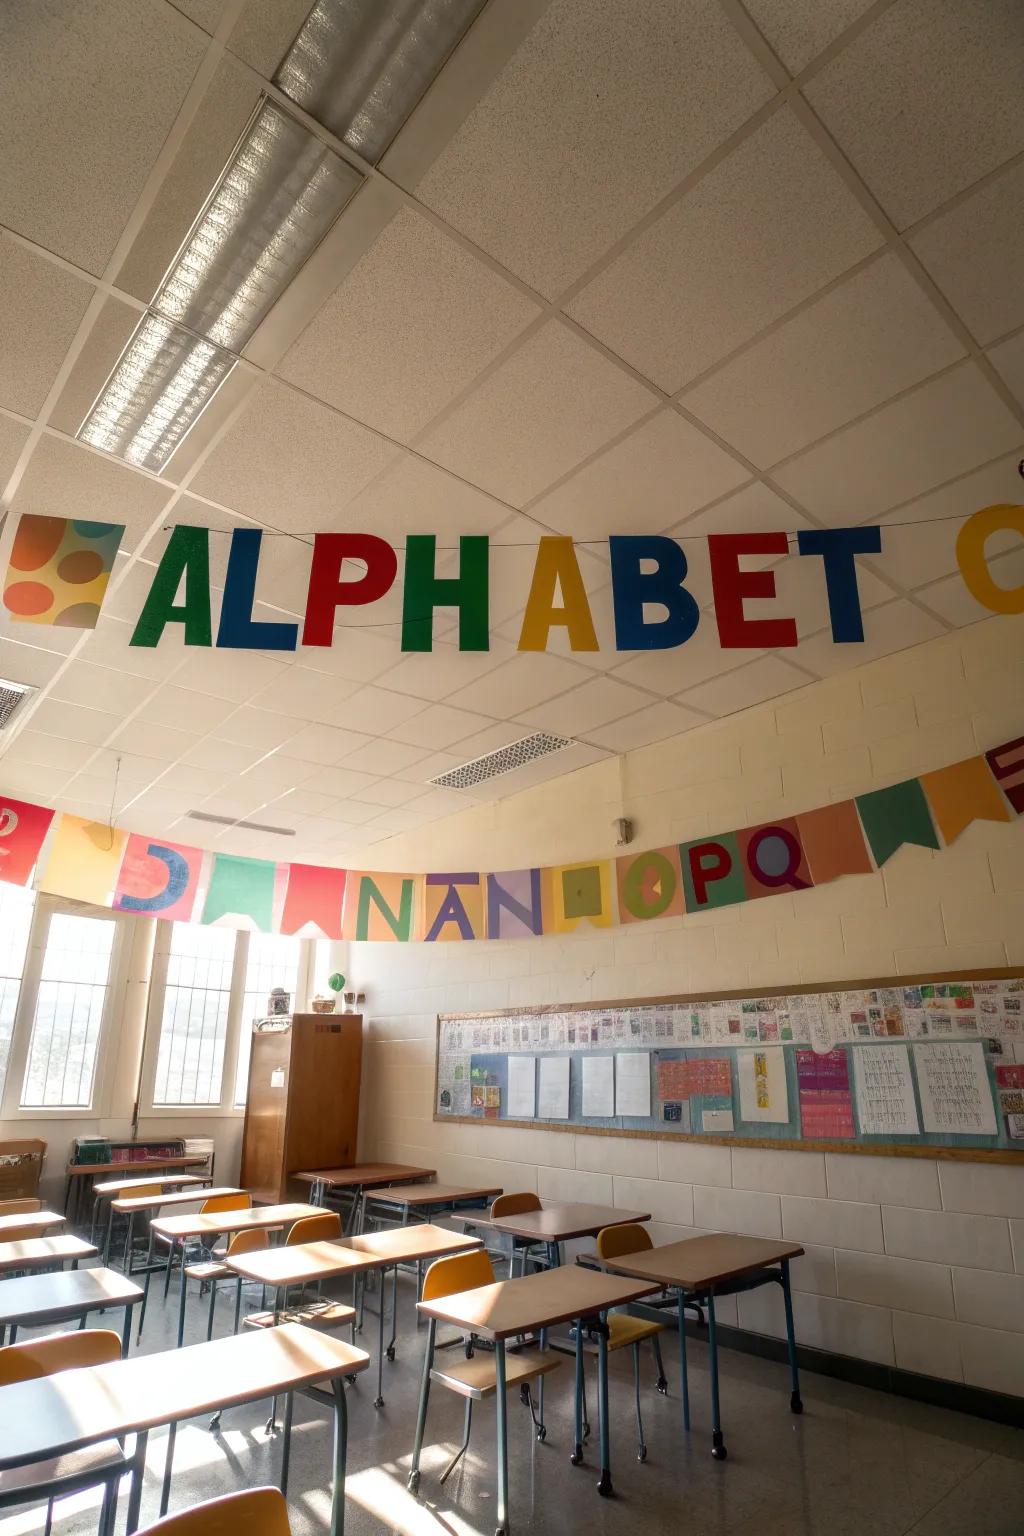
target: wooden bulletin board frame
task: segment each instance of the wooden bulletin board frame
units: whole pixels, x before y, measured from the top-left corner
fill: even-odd
[[[816,1151],[847,1155],[903,1157],[1024,1166],[1024,1148],[951,1146],[928,1143],[921,1146],[833,1139],[774,1138],[721,1133],[622,1128],[581,1124],[569,1121],[509,1119],[438,1112],[440,1033],[444,1023],[481,1019],[534,1017],[571,1012],[604,1012],[610,1009],[706,1003],[914,986],[925,984],[1012,980],[1021,976],[1024,966],[1019,966],[818,982],[784,987],[677,994],[582,1002],[567,1002],[438,1014],[436,1021],[432,1120],[442,1123],[681,1143],[733,1146],[770,1150]]]

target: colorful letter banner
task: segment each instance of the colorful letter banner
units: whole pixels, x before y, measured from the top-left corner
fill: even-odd
[[[874,872],[907,843],[938,850],[979,819],[1005,824],[1024,809],[1024,736],[981,755],[843,802],[676,845],[572,863],[507,871],[432,872],[425,875],[366,871],[249,858],[177,845],[0,795],[0,880],[24,886],[35,873],[38,889],[127,913],[332,940],[401,943],[521,939],[672,918],[787,892],[798,893],[848,874]],[[670,1098],[674,1102],[687,1096],[680,1086],[686,1074],[680,1065]]]

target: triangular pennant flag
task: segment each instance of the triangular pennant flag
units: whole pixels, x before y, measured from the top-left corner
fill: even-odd
[[[985,758],[980,755],[923,775],[920,780],[936,822],[946,843],[950,843],[975,820],[1006,822],[1012,820],[1011,813],[998,788]]]
[[[986,760],[1000,788],[1016,813],[1024,815],[1024,737],[1020,737],[986,753]]]
[[[873,867],[854,801],[847,800],[799,814],[796,822],[814,884],[820,885],[844,875],[871,872]]]
[[[887,788],[856,797],[856,803],[873,856],[879,868],[904,844],[913,844],[927,848],[938,849],[940,845],[925,795],[919,780],[915,778]]]

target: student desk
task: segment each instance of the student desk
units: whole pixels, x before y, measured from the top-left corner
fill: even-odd
[[[8,1241],[7,1234],[14,1231],[27,1232],[32,1235],[41,1235],[52,1228],[63,1226],[66,1219],[63,1215],[43,1209],[32,1212],[17,1213],[0,1216],[0,1242]]]
[[[74,1270],[81,1259],[96,1256],[98,1250],[94,1245],[74,1236],[58,1236],[50,1238],[31,1238],[20,1241],[0,1243],[0,1277],[17,1272],[62,1265],[66,1261],[70,1261]]]
[[[71,1451],[100,1440],[136,1433],[126,1532],[134,1532],[138,1525],[148,1432],[151,1428],[282,1393],[289,1394],[330,1380],[335,1414],[331,1534],[343,1536],[347,1417],[342,1378],[365,1369],[369,1356],[363,1351],[295,1324],[203,1343],[182,1349],[69,1371],[0,1388],[0,1470],[22,1466]],[[169,1453],[160,1512],[166,1510],[172,1466]],[[286,1421],[281,1484],[287,1486],[288,1425]],[[46,1486],[39,1487],[39,1497],[46,1497]]]
[[[335,1190],[350,1197],[351,1204],[346,1225],[346,1233],[361,1231],[367,1190],[403,1181],[411,1182],[433,1178],[437,1170],[401,1164],[375,1163],[341,1168],[328,1168],[297,1172],[291,1177],[312,1185],[311,1200],[313,1204],[325,1206],[329,1195]]]
[[[529,1333],[539,1333],[543,1349],[548,1328],[564,1322],[576,1322],[576,1384],[574,1465],[582,1460],[583,1428],[583,1321],[597,1318],[601,1470],[598,1492],[608,1496],[613,1492],[610,1468],[606,1311],[655,1292],[657,1285],[567,1266],[504,1281],[417,1304],[429,1321],[409,1488],[417,1492],[420,1478],[419,1467],[435,1347],[437,1321],[443,1321],[494,1343],[497,1390],[498,1520],[496,1536],[508,1536],[507,1406],[505,1340]]]
[[[110,1200],[103,1252],[104,1263],[108,1263],[115,1214],[125,1215],[129,1219],[125,1247],[125,1269],[129,1272],[135,1216],[141,1213],[157,1211],[169,1206],[195,1204],[218,1196],[245,1193],[236,1186],[203,1187],[199,1188],[193,1187],[145,1196],[129,1194]]]
[[[429,1183],[391,1186],[377,1191],[369,1197],[369,1206],[378,1207],[399,1219],[404,1227],[412,1218],[428,1222],[440,1214],[453,1212],[458,1206],[473,1202],[484,1204],[503,1192],[501,1186],[463,1186]]]
[[[95,1267],[0,1280],[0,1345],[4,1344],[6,1328],[11,1328],[7,1343],[15,1343],[19,1326],[35,1327],[79,1318],[83,1328],[89,1312],[124,1307],[125,1314],[122,1332],[123,1353],[127,1354],[130,1338],[132,1309],[143,1297],[143,1289],[118,1272],[106,1268]]]
[[[211,1183],[209,1174],[196,1175],[185,1173],[173,1174],[154,1174],[146,1177],[121,1178],[102,1181],[93,1185],[92,1235],[95,1236],[100,1203],[104,1200],[129,1197],[140,1189],[154,1186],[162,1190],[170,1190],[188,1186],[200,1187]]]
[[[135,1173],[160,1170],[171,1172],[203,1167],[208,1164],[209,1158],[204,1155],[185,1155],[180,1156],[102,1163],[66,1163],[64,1212],[72,1218],[76,1218],[81,1203],[83,1181],[88,1178],[93,1181],[91,1188],[95,1187],[95,1179],[101,1175],[112,1175],[130,1169]]]
[[[171,1269],[175,1244],[184,1245],[189,1238],[213,1238],[252,1229],[271,1231],[287,1227],[305,1216],[323,1214],[319,1208],[306,1204],[294,1203],[224,1211],[154,1218],[150,1225],[150,1252],[155,1237],[164,1238],[168,1243],[167,1272]],[[183,1344],[187,1286],[183,1262],[181,1267],[177,1343],[179,1349]],[[147,1269],[143,1304],[140,1314],[140,1336],[144,1319],[152,1268],[151,1264]]]
[[[375,1270],[381,1273],[380,1303],[378,1323],[377,1396],[374,1406],[379,1409],[385,1404],[382,1393],[383,1359],[394,1360],[397,1334],[397,1270],[400,1262],[421,1262],[481,1248],[481,1241],[425,1223],[409,1228],[401,1228],[339,1240],[257,1251],[226,1260],[228,1267],[238,1275],[275,1290],[275,1319],[280,1307],[281,1293],[294,1285],[304,1285],[351,1274],[352,1278]],[[385,1313],[385,1277],[389,1267],[392,1271],[392,1335],[389,1345],[384,1345]]]
[[[561,1246],[565,1241],[595,1235],[606,1227],[644,1222],[651,1219],[650,1213],[579,1203],[552,1203],[538,1210],[489,1219],[492,1230],[510,1234],[546,1248],[549,1265],[556,1267],[562,1263]]]
[[[652,1280],[677,1293],[679,1343],[684,1430],[690,1427],[685,1334],[684,1298],[702,1300],[707,1306],[712,1406],[712,1455],[718,1460],[726,1457],[720,1417],[715,1296],[733,1294],[771,1283],[779,1283],[783,1289],[791,1381],[791,1411],[802,1412],[795,1348],[789,1263],[805,1251],[797,1244],[729,1234],[711,1234],[601,1261],[607,1271]]]

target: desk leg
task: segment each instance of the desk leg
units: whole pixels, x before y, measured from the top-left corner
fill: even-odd
[[[134,1239],[134,1229],[135,1213],[131,1212],[128,1218],[123,1267],[126,1275],[131,1275],[132,1262]]]
[[[715,1302],[714,1286],[707,1292],[707,1308],[710,1376],[712,1416],[712,1457],[717,1460],[726,1460],[727,1452],[722,1435],[720,1409]]]
[[[132,1459],[132,1470],[126,1522],[126,1536],[131,1536],[138,1528],[145,1470],[148,1432],[144,1430],[136,1436],[135,1448]]]
[[[386,1295],[386,1270],[381,1268],[380,1275],[378,1323],[377,1381],[378,1392],[373,1406],[378,1410],[384,1406],[384,1401],[382,1393],[382,1382],[384,1351],[384,1338]],[[397,1291],[397,1266],[395,1266],[395,1286]]]
[[[114,1214],[113,1211],[113,1196],[107,1203],[107,1216],[105,1236],[103,1248],[103,1265],[109,1268],[109,1261],[113,1227]]]
[[[181,1348],[183,1344],[185,1321],[187,1286],[185,1267],[185,1252],[183,1246],[179,1270],[180,1283],[177,1336],[177,1347]]]
[[[538,1405],[539,1423],[536,1428],[536,1437],[538,1441],[543,1443],[546,1439],[546,1428],[544,1420],[545,1392],[545,1376],[541,1374],[538,1385]],[[548,1329],[541,1329],[539,1335],[539,1348],[542,1353],[546,1352],[548,1347]]]
[[[386,1350],[386,1356],[389,1362],[394,1362],[396,1355],[397,1322],[398,1302],[398,1271],[399,1267],[396,1263],[392,1271],[392,1331],[390,1341]],[[381,1311],[383,1316],[383,1283],[381,1289]]]
[[[72,1183],[72,1177],[68,1175],[65,1181],[65,1191],[63,1209],[66,1218],[69,1214],[69,1208]]]
[[[684,1292],[680,1289],[677,1293],[677,1305],[680,1366],[680,1385],[684,1431],[688,1432],[690,1428],[690,1411],[688,1389],[688,1381]]]
[[[601,1496],[610,1496],[614,1493],[610,1469],[610,1441],[607,1340],[608,1336],[607,1313],[603,1312],[598,1319],[598,1382],[600,1429],[601,1475],[597,1487]]]
[[[796,1414],[802,1413],[803,1407],[800,1391],[795,1342],[789,1260],[782,1260],[782,1282],[787,1332],[787,1342],[791,1381],[791,1411]]]
[[[430,1318],[428,1324],[428,1332],[424,1357],[416,1427],[411,1467],[407,1486],[414,1494],[418,1492],[420,1480],[420,1470],[419,1465],[426,1420],[430,1388],[430,1376],[434,1355],[437,1323],[435,1318]]]
[[[496,1376],[496,1419],[498,1484],[497,1497],[497,1522],[495,1536],[508,1536],[508,1466],[507,1443],[507,1400],[505,1343],[504,1339],[496,1339],[494,1345]]]
[[[347,1406],[344,1383],[341,1379],[335,1378],[332,1383],[335,1402],[334,1464],[334,1483],[332,1501],[331,1536],[343,1536],[345,1515],[345,1494],[347,1451]]]
[[[124,1323],[122,1333],[122,1357],[127,1358],[130,1346],[132,1317],[134,1302],[131,1302],[126,1305],[125,1310]]]
[[[575,1435],[574,1448],[569,1459],[573,1465],[579,1465],[583,1458],[584,1418],[584,1402],[583,1324],[581,1320],[577,1319],[575,1327],[576,1332],[575,1347]]]
[[[142,1303],[140,1310],[137,1343],[141,1340],[141,1335],[144,1323],[148,1301],[149,1291],[153,1268],[154,1248],[154,1234],[150,1228],[147,1262]]]
[[[177,1423],[173,1422],[169,1425],[168,1440],[165,1467],[162,1483],[159,1513],[161,1518],[166,1514],[168,1507],[177,1427]]]
[[[283,1496],[287,1497],[290,1452],[294,1399],[294,1392],[288,1392],[286,1396],[283,1434],[281,1478],[280,1487]]]

